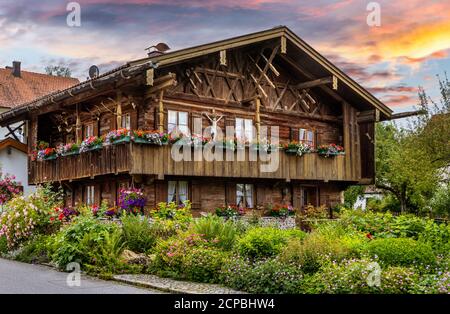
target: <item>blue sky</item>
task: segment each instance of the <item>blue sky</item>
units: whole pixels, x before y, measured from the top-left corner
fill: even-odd
[[[417,102],[417,87],[422,86],[434,97],[438,96],[436,74],[444,75],[444,71],[450,69],[450,1],[378,1],[381,9],[381,27],[369,27],[366,22],[368,1],[354,0],[330,1],[252,0],[248,1],[154,0],[80,0],[81,12],[81,27],[69,28],[66,23],[68,1],[44,0],[39,1],[13,0],[2,0],[0,6],[0,66],[10,65],[13,60],[20,60],[24,70],[43,72],[46,65],[59,64],[69,66],[76,77],[85,79],[90,65],[97,64],[102,72],[130,60],[145,57],[145,47],[162,41],[168,43],[172,50],[262,30],[285,24],[306,41],[397,112],[411,109]]]

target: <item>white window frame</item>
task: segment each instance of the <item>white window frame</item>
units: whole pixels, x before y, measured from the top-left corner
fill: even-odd
[[[126,128],[124,129],[130,130],[131,128],[131,117],[130,113],[126,113],[122,115],[121,122],[121,128]]]
[[[240,183],[236,184],[236,204],[238,207],[241,200],[243,201],[243,207],[246,208],[254,208],[255,204],[254,203],[254,185],[252,184],[245,184]]]
[[[89,124],[85,124],[84,137],[87,138],[91,136],[94,136],[94,123],[87,123]]]
[[[301,143],[305,143],[311,145],[312,147],[315,145],[314,134],[315,134],[313,130],[309,129],[300,128],[299,131],[299,142]]]
[[[89,185],[85,187],[86,199],[86,203],[87,205],[91,205],[95,204],[95,186],[93,185]]]
[[[190,135],[189,128],[189,116],[188,112],[182,111],[180,111],[168,110],[168,133],[172,133],[173,131],[177,130],[185,135]]]
[[[177,204],[183,204],[184,201],[189,199],[189,188],[188,181],[175,181],[171,180],[173,181],[168,181],[168,194],[167,201],[170,202],[174,202]],[[179,193],[182,192],[181,194]]]
[[[253,140],[253,135],[254,137],[253,130],[253,119],[237,118],[235,120],[235,126],[236,138],[242,141],[243,139],[245,143],[251,143]]]

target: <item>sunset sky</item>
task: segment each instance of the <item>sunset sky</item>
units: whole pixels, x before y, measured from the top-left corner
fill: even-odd
[[[434,97],[438,94],[436,74],[443,76],[445,70],[450,71],[450,1],[415,0],[401,1],[377,1],[381,6],[381,27],[369,27],[366,22],[368,1],[356,0],[333,1],[329,0],[304,1],[278,0],[253,0],[241,1],[211,0],[207,1],[195,0],[78,0],[81,7],[81,27],[68,27],[66,23],[68,1],[54,0],[0,0],[0,66],[10,65],[14,59],[22,62],[22,69],[43,73],[45,66],[59,64],[69,66],[78,79],[85,79],[90,65],[97,64],[103,72],[130,60],[146,56],[144,48],[162,41],[168,44],[174,50],[283,25],[287,26],[312,46],[397,112],[411,109],[417,102],[417,87],[422,85]]]

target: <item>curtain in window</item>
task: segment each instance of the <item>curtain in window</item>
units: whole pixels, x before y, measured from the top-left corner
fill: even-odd
[[[178,126],[180,131],[185,135],[189,135],[188,118],[188,113],[186,112],[178,112]]]
[[[168,113],[168,132],[170,133],[176,128],[177,124],[177,112],[175,111],[169,110]]]
[[[244,131],[243,133],[244,128],[243,119],[241,118],[236,118],[236,125],[235,129],[236,137],[237,139],[242,140],[244,139]]]
[[[245,138],[247,142],[252,142],[253,140],[253,121],[250,119],[246,119],[244,120]]]
[[[188,199],[188,182],[186,181],[180,181],[178,182],[179,188],[179,198],[180,204]]]
[[[245,207],[244,200],[244,184],[237,184],[236,187],[236,204],[239,206]]]
[[[253,208],[253,185],[251,184],[246,184],[245,187],[246,205],[246,207],[251,208]]]
[[[168,181],[168,202],[176,202],[176,181]]]

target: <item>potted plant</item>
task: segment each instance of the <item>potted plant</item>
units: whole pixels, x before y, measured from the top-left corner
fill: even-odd
[[[274,204],[268,204],[267,207],[267,214],[270,216],[287,218],[285,217],[291,216],[295,214],[295,210],[292,205],[284,204],[278,204],[272,205]]]
[[[241,208],[239,208],[235,205],[228,205],[226,206],[218,207],[215,209],[216,215],[221,217],[230,218],[241,216],[245,214],[245,209]]]
[[[317,153],[321,156],[322,156],[326,158],[339,155],[342,154],[344,154],[344,149],[342,146],[331,143],[333,144],[324,145],[320,145],[317,149]]]
[[[292,141],[288,143],[283,145],[284,149],[287,154],[294,154],[298,156],[301,156],[307,153],[309,153],[313,152],[313,148],[310,144],[294,141]]]
[[[97,150],[101,149],[103,146],[103,139],[102,137],[92,136],[90,137],[88,137],[84,140],[82,142],[80,146],[79,152],[81,153],[84,152]]]
[[[197,147],[203,146],[210,142],[210,139],[201,135],[197,134],[193,134],[191,137],[192,146]]]

